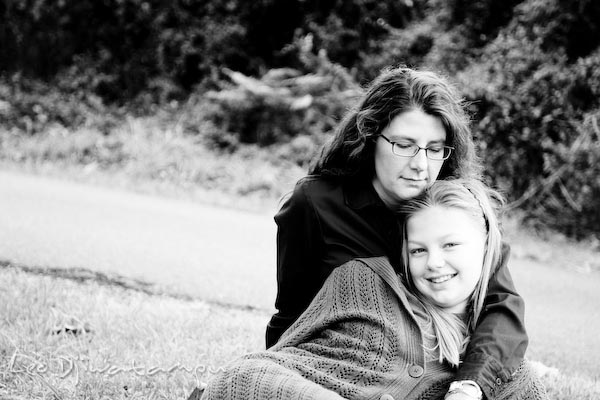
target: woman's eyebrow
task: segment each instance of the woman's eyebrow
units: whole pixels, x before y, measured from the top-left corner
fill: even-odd
[[[415,138],[403,136],[401,134],[399,135],[394,135],[389,137],[390,141],[395,142],[403,141],[405,142],[416,143],[417,140]],[[445,144],[447,140],[443,139],[439,139],[441,140],[434,140],[427,143],[428,146],[434,144]]]

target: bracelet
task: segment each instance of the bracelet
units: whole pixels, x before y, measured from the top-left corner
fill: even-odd
[[[483,398],[483,394],[478,384],[471,380],[465,380],[461,381],[455,381],[451,383],[449,389],[447,393],[444,397],[445,398],[453,394],[460,393],[464,394],[474,399],[480,400]]]

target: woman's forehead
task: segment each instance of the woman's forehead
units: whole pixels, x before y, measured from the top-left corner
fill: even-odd
[[[403,113],[394,117],[382,133],[387,136],[390,140],[404,140],[416,142],[444,142],[446,139],[446,130],[440,118],[425,113],[417,108]]]

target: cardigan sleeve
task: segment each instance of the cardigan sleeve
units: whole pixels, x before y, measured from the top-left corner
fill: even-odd
[[[507,244],[503,244],[502,257],[500,264],[490,280],[483,311],[475,331],[470,340],[464,360],[456,376],[456,380],[474,380],[479,384],[487,399],[492,399],[504,383],[508,381],[511,375],[522,362],[528,343],[528,339],[524,324],[524,301],[517,293],[507,265],[510,249]]]
[[[279,342],[272,348],[275,350],[280,347],[291,346],[295,346],[303,342],[310,336],[317,334],[331,323],[337,320],[345,308],[349,307],[349,304],[340,300],[348,298],[348,293],[352,292],[355,285],[355,280],[353,274],[355,268],[362,268],[366,272],[371,273],[371,270],[358,261],[352,260],[337,268],[330,274],[322,287],[306,309],[300,316],[282,335]]]
[[[371,269],[359,260],[352,260],[333,270],[322,287],[303,313],[282,335],[279,341],[267,350],[247,355],[229,364],[225,369],[211,378],[202,400],[221,399],[307,399],[340,400],[350,398],[374,398],[374,392],[379,397],[393,382],[409,391],[419,382],[407,374],[396,374],[396,370],[390,372],[398,364],[389,359],[398,355],[397,351],[385,351],[369,352],[367,343],[375,337],[380,337],[397,344],[387,330],[381,329],[379,335],[369,329],[373,320],[383,320],[382,313],[373,312],[373,302],[368,301],[369,294],[382,294],[386,283]],[[364,336],[346,335],[349,331],[344,328],[348,326],[365,325]],[[390,373],[382,376],[382,370]],[[406,384],[398,384],[403,378]],[[353,333],[361,329],[350,329]],[[359,318],[365,315],[369,318]]]
[[[308,337],[313,337],[337,322],[346,320],[349,314],[355,315],[363,313],[372,313],[371,308],[376,308],[376,305],[371,305],[368,299],[363,299],[366,293],[373,294],[383,289],[380,288],[386,285],[381,278],[362,262],[358,260],[352,260],[339,267],[335,268],[326,280],[324,284],[307,308],[300,316],[282,335],[279,342],[272,347],[275,352],[278,348],[296,346],[307,341]]]

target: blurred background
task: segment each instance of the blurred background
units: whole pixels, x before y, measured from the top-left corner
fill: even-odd
[[[434,70],[452,80],[467,102],[479,154],[485,163],[485,179],[508,197],[505,239],[511,244],[511,273],[526,304],[526,323],[530,341],[527,356],[537,364],[552,399],[600,399],[600,372],[596,360],[600,350],[600,255],[600,0],[172,0],[2,0],[0,12],[0,399],[105,399],[110,398],[187,399],[192,389],[211,376],[206,366],[220,366],[242,354],[264,348],[264,327],[272,314],[276,288],[274,215],[281,197],[289,192],[367,85],[384,67],[401,64]],[[65,373],[64,360],[78,367]],[[128,366],[144,366],[142,375]]]
[[[473,119],[473,131],[486,167],[486,179],[507,194],[513,211],[522,215],[527,223],[551,228],[575,239],[591,239],[597,246],[600,226],[600,2],[592,0],[449,0],[265,0],[248,2],[240,0],[167,1],[155,0],[4,0],[0,5],[0,161],[4,166],[92,181],[110,181],[130,188],[214,199],[276,199],[290,189],[347,109],[353,105],[364,86],[386,66],[399,64],[432,69],[451,78],[469,103]]]

